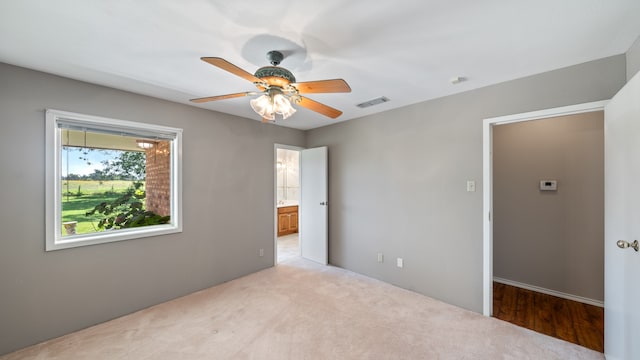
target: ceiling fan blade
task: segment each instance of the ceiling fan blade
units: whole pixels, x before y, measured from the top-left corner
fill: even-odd
[[[304,107],[308,109],[319,113],[326,116],[334,119],[338,117],[342,114],[342,111],[333,108],[318,102],[305,97],[301,97],[297,104]]]
[[[257,82],[261,82],[263,81],[252,74],[229,62],[221,58],[217,57],[202,57],[201,60],[227,71],[233,74],[243,78],[253,83]]]
[[[293,86],[301,93],[343,93],[352,92],[350,87],[345,80],[341,79],[334,79],[332,80],[323,80],[317,81],[303,82],[291,84]]]
[[[243,93],[238,93],[230,94],[215,96],[199,98],[191,99],[190,101],[197,103],[201,103],[220,100],[234,98],[242,97],[257,94],[254,92],[241,92]]]

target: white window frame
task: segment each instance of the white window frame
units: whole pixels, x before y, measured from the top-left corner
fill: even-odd
[[[51,109],[47,109],[45,114],[46,128],[46,182],[45,221],[46,237],[45,250],[49,251],[154,236],[182,232],[182,129],[150,124],[101,117]],[[60,122],[67,124],[71,123],[78,126],[86,126],[87,130],[95,130],[100,129],[112,131],[121,131],[128,134],[139,134],[151,138],[171,139],[171,219],[169,224],[153,225],[142,227],[84,234],[62,236],[61,232],[62,222],[62,204],[61,183],[62,179],[61,158],[62,141]]]

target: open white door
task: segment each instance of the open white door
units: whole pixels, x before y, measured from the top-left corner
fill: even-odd
[[[635,251],[632,247],[621,248],[616,244],[623,239],[622,246],[635,240],[640,240],[640,189],[638,185],[640,180],[640,75],[636,75],[614,97],[605,107],[605,353],[608,360],[640,359],[640,265],[640,252]]]
[[[328,264],[328,160],[327,147],[320,147],[311,149],[302,150],[300,158],[300,176],[301,190],[299,212],[300,233],[299,233],[301,257],[323,264]]]

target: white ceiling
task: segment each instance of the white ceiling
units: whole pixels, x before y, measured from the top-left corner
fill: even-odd
[[[187,99],[255,90],[254,86],[245,80],[199,60],[204,55],[221,57],[252,73],[259,67],[268,65],[265,55],[268,50],[280,50],[290,55],[280,64],[293,72],[298,81],[344,78],[354,91],[347,94],[312,94],[308,97],[344,111],[335,121],[303,108],[289,119],[277,121],[279,125],[302,129],[314,128],[480,87],[626,52],[640,33],[640,0],[546,0],[528,1],[498,0],[399,0],[395,1],[333,0],[312,1],[294,0],[146,0],[55,0],[5,0],[0,2],[0,61],[111,87],[191,105]],[[248,104],[249,98],[237,98],[193,106],[260,120]],[[362,110],[354,105],[381,96],[387,96],[390,102]],[[449,81],[456,75],[469,80],[453,86]]]

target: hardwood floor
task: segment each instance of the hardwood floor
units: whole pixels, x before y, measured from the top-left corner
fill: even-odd
[[[494,282],[493,316],[499,319],[551,336],[577,344],[600,352],[604,352],[604,309],[599,307],[536,292],[512,286]]]

